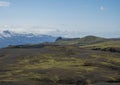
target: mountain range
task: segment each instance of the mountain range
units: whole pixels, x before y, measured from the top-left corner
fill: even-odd
[[[56,39],[56,37],[54,37],[47,35],[39,35],[41,34],[37,35],[31,33],[25,34],[20,34],[6,30],[0,33],[0,49],[2,47],[6,47],[10,45],[14,45],[29,44],[35,44],[45,42],[54,42]]]

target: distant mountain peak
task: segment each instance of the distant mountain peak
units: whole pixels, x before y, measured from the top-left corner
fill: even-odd
[[[3,33],[6,34],[10,34],[12,33],[8,30],[4,30]]]
[[[8,30],[5,30],[1,32],[0,35],[0,47],[5,47],[9,45],[16,45],[31,44],[35,44],[45,42],[52,42],[56,40],[56,37],[54,37],[47,35],[39,35],[41,34],[37,35],[36,35],[32,33],[24,33],[22,34],[13,32]]]
[[[1,32],[0,35],[1,38],[7,37],[11,37],[14,33],[8,30],[5,30]]]

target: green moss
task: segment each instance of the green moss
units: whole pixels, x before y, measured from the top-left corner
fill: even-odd
[[[7,70],[0,72],[0,81],[20,81],[24,80],[35,81],[48,81],[55,83],[59,80],[61,79],[65,79],[65,80],[69,78],[74,80],[81,79],[91,79],[91,75],[92,76],[94,80],[97,77],[98,78],[102,78],[100,77],[103,76],[103,78],[110,80],[115,80],[116,78],[116,76],[118,76],[116,68],[119,66],[120,62],[119,54],[118,53],[104,52],[99,52],[83,49],[78,48],[80,47],[72,46],[54,46],[52,47],[48,46],[44,48],[44,50],[45,52],[38,53],[34,55],[28,55],[21,58],[16,62],[11,64],[7,66]],[[92,82],[90,81],[86,81],[90,83]],[[45,50],[47,49],[47,52]],[[50,49],[50,52],[48,52],[49,51]],[[71,52],[73,53],[68,53]],[[6,68],[5,66],[4,68]],[[112,68],[113,66],[113,70]],[[100,80],[102,79],[98,79]],[[116,74],[113,74],[114,73]]]

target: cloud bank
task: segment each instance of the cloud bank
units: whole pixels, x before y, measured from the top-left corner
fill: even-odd
[[[6,30],[10,31],[21,34],[29,33],[40,34],[48,34],[54,31],[54,29],[47,28],[43,27],[37,27],[35,26],[31,27],[27,26],[29,27],[25,26],[12,26],[4,25],[0,25],[0,33],[1,33]]]
[[[0,1],[0,7],[6,7],[10,5],[12,3],[4,1]]]

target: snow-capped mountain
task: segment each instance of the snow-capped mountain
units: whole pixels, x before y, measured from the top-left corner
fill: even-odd
[[[29,33],[25,34],[20,34],[16,33],[6,30],[2,32],[0,32],[0,48],[3,47],[7,47],[9,45],[14,45],[29,44],[36,44],[44,42],[53,42],[57,39],[56,38],[48,35],[36,35],[31,33],[27,34]]]

